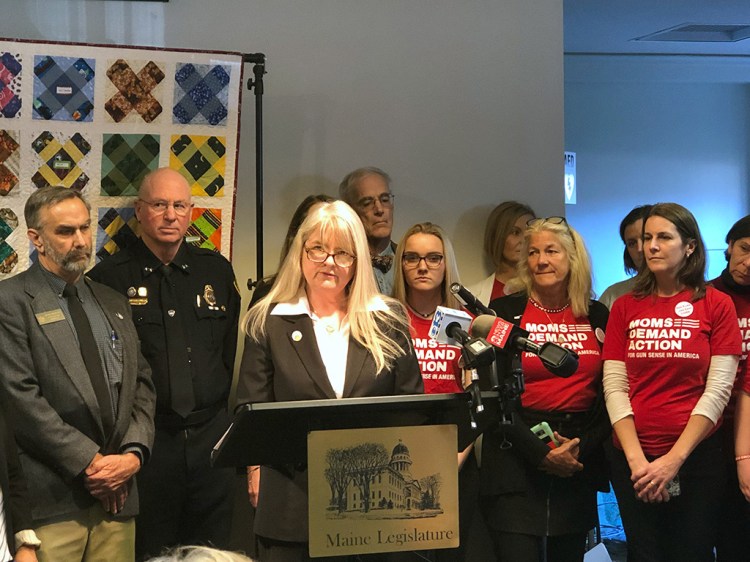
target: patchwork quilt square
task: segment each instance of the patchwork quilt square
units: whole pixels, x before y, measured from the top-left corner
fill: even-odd
[[[191,223],[187,230],[186,237],[186,241],[196,246],[213,250],[219,252],[221,251],[222,222],[221,217],[222,214],[221,209],[211,208],[193,208],[191,215]]]
[[[165,77],[164,69],[153,61],[128,61],[119,58],[109,66],[106,74],[109,79],[107,86],[107,100],[104,106],[106,112],[115,123],[128,122],[141,122],[152,123],[162,114],[163,108],[160,100],[162,93],[159,86]]]
[[[38,54],[35,58],[34,73],[34,91],[33,114],[34,119],[89,122],[93,120],[94,96],[95,60],[82,58],[43,56]]]
[[[12,272],[18,262],[18,254],[6,241],[8,237],[19,225],[19,221],[15,212],[9,208],[0,208],[0,274],[6,275]]]
[[[22,60],[20,55],[16,53],[4,52],[0,52],[0,117],[9,118],[15,118],[20,117],[20,112],[22,104],[21,93]]]
[[[173,123],[192,124],[225,125],[228,114],[228,86],[230,82],[231,66],[227,65],[212,65],[186,63],[177,65],[175,75],[173,118]]]
[[[97,262],[118,252],[136,241],[138,236],[138,223],[133,207],[120,208],[111,207],[107,208],[98,208],[97,248],[96,253]]]
[[[197,196],[222,197],[224,193],[226,158],[226,139],[222,137],[194,135],[184,135],[172,136],[171,140],[170,167],[183,175],[191,187],[192,195]]]
[[[143,134],[104,134],[103,139],[101,169],[101,195],[118,196],[136,195],[141,182],[144,176],[158,167],[160,144],[160,139],[159,135]]]
[[[80,191],[88,184],[89,176],[85,171],[88,164],[86,156],[91,150],[91,144],[82,134],[76,133],[67,139],[61,134],[56,135],[48,131],[43,131],[32,143],[32,148],[42,163],[31,179],[33,184],[38,188],[50,185],[60,185]]]
[[[18,140],[20,137],[20,131],[0,130],[0,195],[4,196],[9,194],[19,183],[20,148]]]
[[[0,279],[17,274],[39,259],[36,250],[27,239],[23,227],[23,206],[28,193],[54,184],[83,193],[92,205],[92,220],[96,222],[94,262],[113,254],[137,240],[139,226],[131,204],[145,175],[163,165],[179,171],[189,184],[198,208],[191,211],[187,242],[231,256],[241,93],[243,85],[242,54],[234,52],[176,50],[128,45],[105,45],[37,40],[0,39]]]

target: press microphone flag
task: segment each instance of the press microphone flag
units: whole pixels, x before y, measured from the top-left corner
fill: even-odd
[[[518,350],[528,352],[538,356],[546,368],[555,375],[565,378],[574,374],[578,368],[578,355],[574,352],[552,342],[545,342],[541,346],[528,339],[529,332],[501,318],[487,315],[479,315],[472,323],[469,330],[472,337],[484,338],[492,345],[503,350]]]
[[[447,329],[454,324],[457,324],[459,329],[468,335],[468,331],[472,321],[472,317],[465,312],[441,306],[438,306],[434,314],[432,323],[429,330],[429,337],[441,343],[452,345],[461,345],[463,342],[452,336],[459,335],[454,333],[455,327]]]

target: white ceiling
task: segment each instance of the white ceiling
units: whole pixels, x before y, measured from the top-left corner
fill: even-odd
[[[583,53],[723,55],[750,55],[750,39],[732,43],[718,43],[702,42],[696,43],[672,42],[634,41],[632,39],[685,23],[700,24],[735,24],[750,25],[750,0],[564,0],[564,49],[566,54]]]

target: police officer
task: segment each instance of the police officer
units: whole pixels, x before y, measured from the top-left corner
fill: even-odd
[[[190,186],[182,175],[168,168],[161,168],[147,175],[142,182],[134,208],[142,231],[138,242],[99,263],[90,273],[90,277],[128,296],[144,354],[152,367],[157,396],[156,433],[151,459],[138,476],[141,493],[141,510],[136,522],[136,552],[138,560],[159,554],[163,548],[181,544],[211,544],[222,549],[229,546],[232,504],[230,495],[234,472],[210,468],[210,452],[229,424],[227,405],[236,351],[240,298],[231,264],[217,252],[194,247],[184,241],[192,207]]]

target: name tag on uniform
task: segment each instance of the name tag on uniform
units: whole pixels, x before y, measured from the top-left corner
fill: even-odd
[[[40,325],[43,325],[65,320],[64,312],[60,309],[54,309],[56,310],[47,311],[35,314],[35,316]]]

